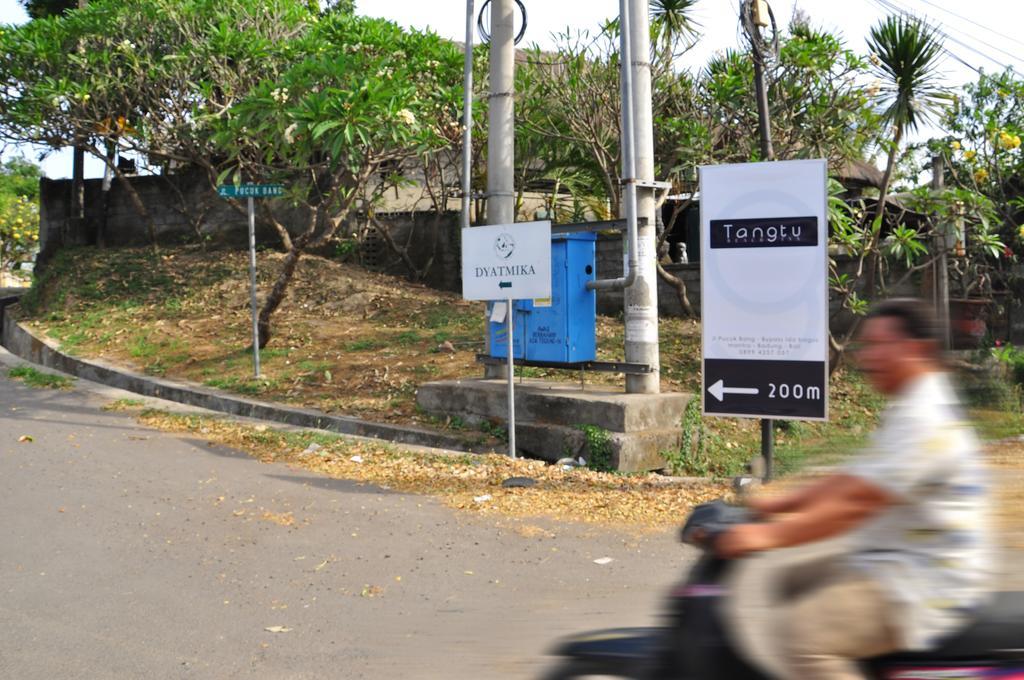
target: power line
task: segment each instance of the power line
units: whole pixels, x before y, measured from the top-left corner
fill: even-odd
[[[960,29],[956,29],[966,37],[982,44],[1014,60],[1024,64],[1024,59],[1012,53],[1002,49],[997,46],[989,44],[983,39],[969,33]],[[963,43],[958,38],[954,38],[944,31],[943,32],[939,27],[950,29],[941,19],[931,19],[925,15],[925,20],[935,26],[939,32],[949,39],[962,45],[968,49],[972,49],[972,51],[977,51]],[[898,6],[896,0],[890,0],[888,4],[894,5]],[[909,8],[903,8],[905,12],[912,13]],[[1001,64],[1005,69],[1005,65]],[[921,1],[928,2],[926,0]]]
[[[983,52],[951,36],[935,27],[936,32],[942,37],[990,61],[1003,69],[1009,68],[1006,64]],[[900,7],[890,0],[869,0],[886,12],[892,12],[905,15],[918,20],[923,20],[908,9]],[[983,73],[980,68],[968,62],[954,52],[946,45],[942,43],[942,48],[947,54],[960,63],[978,73]]]
[[[969,18],[956,13],[929,0],[919,0],[922,2],[933,7],[949,14],[956,18],[972,24],[995,35],[1015,43],[1024,47],[1024,42],[993,29]]]

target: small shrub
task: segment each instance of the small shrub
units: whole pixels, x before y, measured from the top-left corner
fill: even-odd
[[[613,470],[611,439],[610,433],[603,428],[593,425],[578,425],[577,429],[584,433],[589,456],[587,462],[589,468],[598,471],[609,472]]]

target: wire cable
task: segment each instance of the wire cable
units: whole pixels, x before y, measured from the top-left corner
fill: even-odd
[[[933,19],[925,15],[923,20],[932,25],[946,38],[999,64],[1006,69],[1006,64],[1001,63],[990,56],[968,45],[958,38],[953,37],[948,33],[949,27],[939,19]],[[960,29],[956,29],[966,38],[982,44],[1024,65],[1024,59],[1015,54],[1002,49],[994,45],[988,44],[985,40]],[[886,4],[896,7],[901,9],[903,13],[914,15],[913,10],[905,6],[900,6],[896,0],[886,0]]]
[[[956,13],[929,0],[919,0],[922,2],[933,7],[949,14],[956,18],[974,25],[995,35],[1015,43],[1024,47],[1024,41],[1019,40],[982,24],[969,18]]]
[[[915,20],[924,21],[921,17],[906,9],[896,5],[889,0],[865,0],[880,8],[885,14],[894,13],[907,16]],[[1008,68],[1006,64],[952,37],[935,27],[937,33],[942,37],[992,62],[1003,69]],[[954,52],[946,44],[941,45],[944,52],[958,62],[979,74],[983,72],[981,68],[970,63]]]

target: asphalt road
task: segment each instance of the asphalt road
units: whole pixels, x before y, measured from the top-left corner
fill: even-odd
[[[100,409],[115,397],[80,384],[72,391],[35,390],[11,381],[0,370],[0,678],[155,678],[531,678],[550,662],[544,651],[561,635],[592,628],[656,623],[661,594],[683,570],[689,555],[669,534],[627,535],[602,529],[483,518],[453,511],[429,499],[320,477],[278,464],[263,464],[226,448],[145,429],[128,416]],[[601,556],[615,559],[603,567],[592,562]]]

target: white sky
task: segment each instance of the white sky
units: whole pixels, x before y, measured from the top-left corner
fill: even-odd
[[[853,50],[866,53],[865,38],[870,27],[887,13],[878,3],[887,2],[930,20],[948,34],[947,48],[963,61],[989,72],[1002,70],[1001,65],[1012,65],[1024,73],[1024,36],[1017,29],[1024,24],[1024,3],[1008,0],[974,0],[968,3],[951,0],[771,0],[771,5],[780,27],[787,24],[796,5],[806,12],[814,23],[841,35]],[[618,0],[523,0],[530,17],[524,43],[537,43],[543,48],[552,46],[551,34],[570,27],[594,29],[602,20],[618,14]],[[356,0],[359,14],[389,18],[404,26],[433,29],[442,36],[458,40],[464,39],[466,2],[462,0]],[[683,66],[701,65],[714,51],[737,46],[737,0],[699,0],[694,15],[702,27],[702,40],[684,59]],[[975,73],[951,57],[943,65],[949,86],[959,85],[976,77]],[[46,174],[51,177],[67,176],[70,171],[70,153],[55,153],[43,163]],[[17,0],[0,0],[0,23],[21,23],[27,19]],[[99,176],[102,172],[100,164],[87,162],[87,176]],[[484,0],[476,0],[477,12]]]

